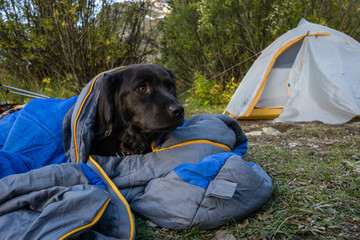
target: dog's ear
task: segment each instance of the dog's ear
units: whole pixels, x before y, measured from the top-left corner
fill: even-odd
[[[168,75],[169,74],[171,79],[175,82],[175,76],[171,70],[167,68],[162,67],[167,73],[168,71]]]
[[[176,84],[176,80],[175,76],[171,70],[167,68],[162,67],[170,76],[171,79],[174,84],[174,96],[177,97]]]
[[[115,103],[114,99],[120,75],[118,74],[106,74],[102,80],[100,87],[100,92],[98,106],[98,111],[101,129],[100,130],[105,136],[109,136],[113,130],[114,114]]]

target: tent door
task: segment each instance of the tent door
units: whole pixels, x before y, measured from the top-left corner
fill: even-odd
[[[264,89],[255,107],[258,108],[280,108],[284,106],[288,100],[290,96],[289,95],[287,81],[289,75],[296,57],[302,45],[302,40],[289,48],[285,51],[277,58],[273,67],[266,82]]]

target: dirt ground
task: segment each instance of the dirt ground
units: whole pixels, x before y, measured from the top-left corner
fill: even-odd
[[[344,129],[351,132],[352,133],[356,134],[360,134],[360,118],[354,118],[354,119],[344,124],[333,124],[335,125],[324,124],[320,122],[303,122],[295,123],[297,122],[289,123],[272,123],[271,120],[240,120],[238,121],[245,133],[248,132],[261,130],[261,128],[266,127],[272,127],[279,131],[283,133],[287,132],[292,129],[297,129],[299,130],[305,127],[314,127],[318,128],[325,127],[333,127],[341,129]]]
[[[253,155],[257,152],[261,152],[267,149],[273,149],[274,151],[291,152],[294,154],[301,151],[305,151],[309,156],[318,159],[324,159],[341,154],[343,159],[350,160],[360,175],[360,118],[356,118],[349,122],[344,124],[329,125],[318,122],[294,123],[273,123],[268,120],[240,120],[239,122],[244,132],[249,139],[248,146],[248,154]],[[264,133],[264,128],[273,128],[273,131],[279,131],[275,135]],[[253,132],[262,135],[252,135]]]
[[[273,128],[280,132],[279,136],[284,136],[282,137],[265,138],[261,137],[250,137],[251,139],[256,138],[256,142],[259,144],[269,144],[270,140],[275,146],[277,143],[281,144],[285,137],[287,142],[296,141],[302,141],[311,142],[314,146],[316,143],[318,150],[323,146],[328,146],[339,142],[352,144],[356,137],[360,135],[360,118],[355,118],[346,124],[324,124],[319,122],[289,123],[273,123],[269,120],[240,120],[238,121],[246,135],[249,133],[256,131],[263,131],[263,128]],[[262,135],[266,135],[264,132]],[[360,155],[360,148],[359,153]]]

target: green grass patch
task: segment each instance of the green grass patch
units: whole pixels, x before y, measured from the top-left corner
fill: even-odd
[[[185,111],[185,118],[188,119],[197,114],[203,113],[214,114],[219,114],[223,113],[226,107],[226,104],[216,105],[205,105],[200,101],[195,101],[190,98],[180,97],[180,102],[184,105]]]

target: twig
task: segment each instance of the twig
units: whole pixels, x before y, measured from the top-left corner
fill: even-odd
[[[294,214],[286,218],[285,219],[278,227],[274,233],[274,236],[273,234],[272,239],[274,239],[274,238],[279,231],[283,224],[290,219],[296,217],[297,215],[298,214]]]

